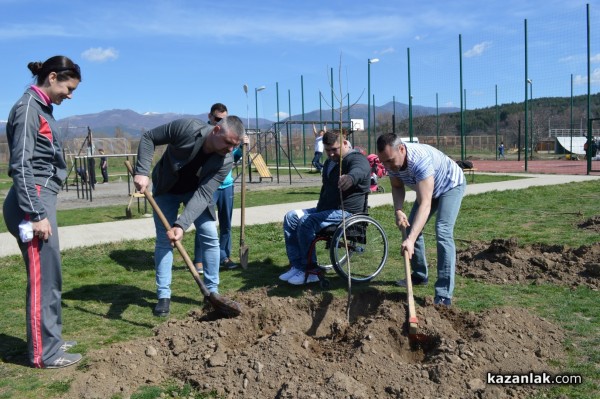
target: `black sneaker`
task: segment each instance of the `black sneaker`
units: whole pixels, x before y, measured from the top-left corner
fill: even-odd
[[[452,302],[451,298],[442,297],[440,296],[436,296],[434,299],[434,305],[443,305],[447,307],[451,307]]]
[[[49,364],[44,367],[50,369],[54,369],[67,367],[77,363],[82,359],[82,355],[77,353],[73,354],[69,353],[63,353],[62,355]]]
[[[170,298],[162,298],[160,299],[159,299],[157,304],[155,308],[154,309],[154,315],[158,317],[165,317],[169,315],[170,311]]]
[[[427,285],[428,283],[428,278],[422,278],[414,273],[412,273],[411,276],[412,285],[414,286],[419,285]],[[395,284],[398,286],[402,287],[406,287],[407,285],[406,283],[406,279],[400,279],[402,280],[398,280]]]
[[[239,265],[235,263],[228,258],[225,258],[221,263],[221,267],[229,270],[237,268]]]

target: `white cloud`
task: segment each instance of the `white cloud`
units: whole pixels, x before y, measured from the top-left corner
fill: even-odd
[[[559,62],[572,62],[576,61],[576,57],[569,55],[570,56],[563,57],[559,59]]]
[[[289,114],[285,112],[280,111],[279,114],[279,119],[284,119],[290,116],[289,115]],[[277,118],[277,113],[276,113],[272,115],[274,116],[273,117]]]
[[[488,41],[485,41],[475,45],[469,50],[464,53],[465,57],[469,58],[482,55],[484,51],[486,51],[491,46],[492,42]]]
[[[600,68],[596,68],[591,74],[591,83],[594,84],[599,84],[600,82]],[[586,85],[587,83],[587,76],[585,75],[578,75],[574,76],[574,84],[577,85]]]
[[[380,51],[376,51],[375,53],[380,55],[384,54],[395,53],[396,51],[393,47],[389,47]]]
[[[600,53],[598,54],[597,54],[593,56],[591,56],[590,61],[593,63],[600,63]]]
[[[93,62],[104,62],[108,60],[113,60],[117,59],[119,54],[117,50],[113,48],[106,48],[98,47],[96,48],[91,48],[86,50],[82,53],[82,57],[87,60]]]

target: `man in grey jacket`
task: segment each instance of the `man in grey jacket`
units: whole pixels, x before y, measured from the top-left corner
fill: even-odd
[[[168,316],[170,307],[173,250],[171,242],[183,239],[184,231],[194,224],[199,235],[204,261],[204,280],[209,292],[218,292],[219,276],[219,245],[213,201],[213,194],[223,181],[232,168],[232,151],[242,140],[244,133],[243,124],[237,116],[226,116],[215,127],[195,119],[180,119],[145,132],[140,141],[134,179],[135,188],[142,193],[148,188],[150,169],[156,145],[167,145],[165,152],[152,171],[153,194],[158,205],[173,228],[167,231],[155,213],[154,218],[156,232],[155,255],[155,263],[158,303],[154,310],[155,316]],[[179,217],[177,213],[181,204],[186,205],[183,212]]]

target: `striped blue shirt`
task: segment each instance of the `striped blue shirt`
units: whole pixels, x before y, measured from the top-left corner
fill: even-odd
[[[464,180],[464,174],[456,162],[434,147],[425,144],[409,143],[402,143],[406,147],[407,159],[407,168],[396,172],[388,170],[388,175],[398,178],[406,185],[416,191],[416,184],[428,177],[433,175],[434,181],[433,198],[436,199],[446,192],[455,187],[463,184]]]

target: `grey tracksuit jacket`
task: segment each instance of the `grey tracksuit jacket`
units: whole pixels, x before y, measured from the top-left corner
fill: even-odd
[[[55,193],[58,193],[67,175],[67,166],[63,156],[60,140],[60,131],[52,114],[53,107],[45,103],[33,89],[29,88],[10,111],[6,129],[8,142],[10,147],[9,175],[13,180],[13,186],[17,193],[19,207],[30,216],[30,220],[38,221],[47,217],[46,211],[43,206],[36,191],[36,185],[44,187]]]

